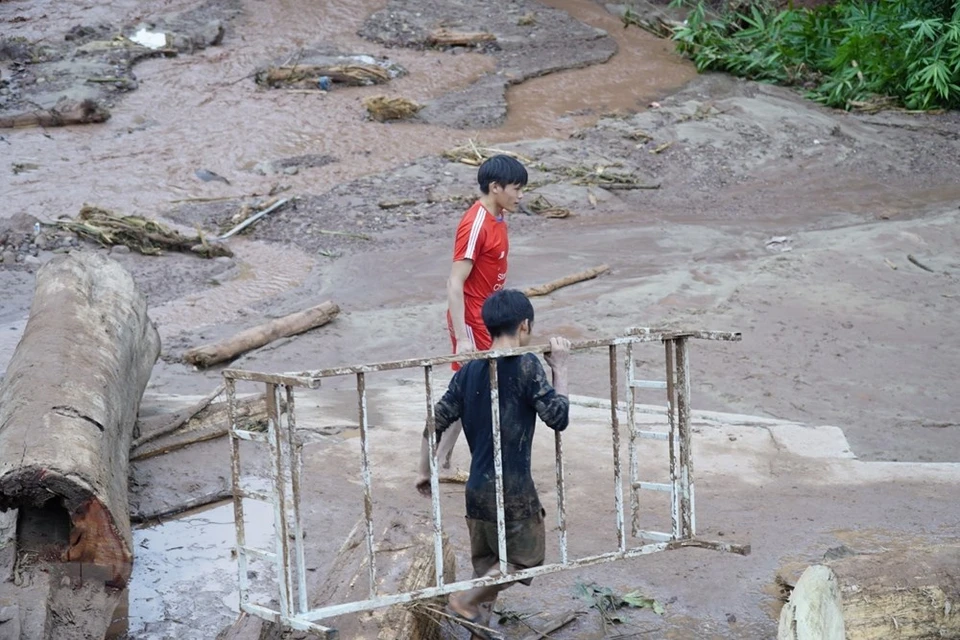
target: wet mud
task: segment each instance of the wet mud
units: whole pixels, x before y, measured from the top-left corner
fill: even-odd
[[[334,324],[241,356],[228,366],[279,371],[445,353],[450,349],[443,316],[452,226],[476,196],[476,168],[441,155],[471,138],[529,159],[528,205],[539,196],[573,214],[550,220],[530,210],[511,216],[510,286],[526,287],[604,263],[611,273],[535,301],[538,341],[555,332],[574,339],[610,335],[636,325],[742,330],[741,345],[705,345],[693,354],[694,406],[841,427],[861,460],[950,463],[958,459],[953,383],[958,327],[960,120],[955,113],[935,116],[890,112],[867,116],[822,109],[791,91],[696,72],[664,42],[638,29],[624,29],[614,8],[587,0],[497,0],[494,5],[390,0],[270,3],[120,2],[109,6],[25,1],[0,4],[6,39],[0,69],[0,111],[88,96],[108,104],[112,117],[104,124],[0,131],[0,192],[9,204],[0,216],[0,373],[21,335],[37,267],[60,251],[105,251],[130,271],[146,294],[164,345],[147,396],[206,394],[221,381],[221,367],[199,372],[179,360],[186,349],[330,298],[344,309]],[[758,555],[745,566],[727,558],[662,559],[578,575],[627,591],[642,583],[665,601],[678,598],[665,622],[637,612],[629,629],[672,637],[767,638],[775,626],[763,588],[780,558],[819,553],[846,529],[844,492],[806,488],[784,470],[762,489],[736,485],[703,489],[704,521],[723,522],[723,535],[751,537]],[[237,614],[231,509],[223,506],[139,530],[128,617],[129,638],[209,637]],[[151,257],[87,244],[34,227],[89,204],[164,220],[187,232],[220,233],[280,197],[290,202],[228,242],[235,256],[208,260],[182,253]],[[187,498],[223,492],[229,477],[229,450],[221,439],[136,464],[131,477],[131,509],[154,514]],[[355,396],[346,391],[335,419],[308,432],[319,496],[309,522],[322,539],[343,540],[355,520],[328,522],[323,508],[350,513],[357,505],[339,494],[354,480],[356,429],[342,416],[355,411]],[[406,70],[381,86],[289,89],[257,85],[257,70],[313,53],[377,56]],[[879,486],[860,497],[865,530],[913,528],[931,534],[921,518],[939,499],[931,486]],[[406,97],[427,105],[415,121],[384,124],[369,120],[361,100],[377,94]],[[174,55],[124,46],[90,52],[88,47],[141,29],[183,35]],[[571,380],[576,394],[607,395],[606,358],[576,356]],[[431,29],[494,32],[496,40],[477,47],[427,47]],[[662,351],[639,354],[637,368],[648,379],[662,378]],[[543,611],[536,592],[511,589],[509,607]],[[597,619],[586,617],[558,637],[601,637]],[[703,592],[722,593],[734,573],[747,579],[744,591],[704,603]],[[423,516],[419,498],[391,488],[392,505]],[[268,544],[270,513],[250,512],[259,547]],[[567,597],[576,585],[567,576],[551,582],[545,593]],[[402,462],[383,460],[400,488]],[[453,486],[443,493],[454,510],[463,498]],[[794,508],[790,515],[776,508],[785,495]],[[113,74],[118,82],[86,82]],[[351,384],[332,380],[328,392]],[[610,187],[623,178],[632,188]]]

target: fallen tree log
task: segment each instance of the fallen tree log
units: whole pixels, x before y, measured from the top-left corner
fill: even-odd
[[[160,350],[159,334],[147,315],[146,301],[130,275],[117,263],[94,253],[75,253],[54,258],[40,269],[28,322],[0,387],[0,510],[17,509],[20,519],[33,510],[60,509],[69,516],[69,540],[61,551],[61,561],[84,565],[86,577],[102,572],[106,586],[122,588],[131,576],[132,547],[128,508],[128,457],[140,400]]]
[[[811,566],[804,571],[783,608],[779,619],[778,640],[879,640],[889,638],[908,639],[960,637],[960,544],[954,543],[927,547],[851,556]]]
[[[523,293],[529,297],[533,297],[546,295],[560,288],[595,278],[609,270],[609,265],[602,265],[538,286],[527,288]]]
[[[334,319],[340,312],[339,306],[330,300],[315,307],[279,318],[253,328],[247,329],[227,339],[211,344],[205,345],[188,350],[183,357],[186,362],[202,367],[207,367],[233,358],[248,351],[261,347],[278,339],[295,335],[326,324]]]
[[[6,116],[0,116],[0,128],[19,128],[35,126],[44,127],[55,127],[79,124],[102,123],[110,118],[110,112],[91,98],[82,102],[64,101],[49,109],[43,109]]]

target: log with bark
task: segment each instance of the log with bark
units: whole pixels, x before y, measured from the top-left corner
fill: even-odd
[[[610,270],[609,265],[602,265],[541,285],[528,288],[523,293],[529,297],[533,297],[546,295],[560,288],[595,278],[600,275]]]
[[[299,334],[332,321],[340,312],[339,306],[330,300],[315,307],[273,320],[262,325],[245,330],[231,337],[212,344],[205,345],[188,350],[183,357],[186,362],[202,367],[206,367],[232,359],[246,352],[263,346],[278,339]]]
[[[780,615],[778,640],[861,640],[941,638],[960,638],[960,543],[951,543],[926,547],[887,551],[882,553],[856,555],[811,566],[802,573]]]
[[[108,110],[92,99],[88,99],[81,102],[69,101],[63,101],[49,109],[42,109],[0,117],[0,128],[19,128],[36,126],[43,127],[54,127],[78,124],[103,123],[111,117]]]
[[[21,517],[33,510],[63,509],[70,519],[69,541],[63,550],[61,560],[99,569],[109,586],[124,587],[131,573],[132,551],[127,492],[128,456],[141,397],[161,348],[158,332],[147,315],[146,301],[131,277],[119,264],[98,254],[78,253],[56,257],[39,270],[34,298],[24,334],[15,351],[0,388],[0,509],[18,509]]]

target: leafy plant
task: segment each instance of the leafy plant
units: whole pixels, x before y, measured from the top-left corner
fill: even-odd
[[[780,9],[764,0],[714,13],[703,0],[697,0],[684,23],[674,28],[672,37],[679,51],[692,59],[699,71],[717,70],[756,80],[806,88],[808,96],[827,105],[847,109],[891,95],[909,109],[924,110],[960,107],[960,0],[846,0],[812,9]]]
[[[655,599],[645,597],[639,591],[635,590],[623,595],[618,594],[609,588],[600,586],[595,583],[577,583],[576,590],[578,597],[590,603],[590,607],[597,610],[600,614],[604,627],[615,624],[622,624],[626,620],[617,612],[624,608],[648,608],[658,615],[663,615],[665,611],[664,605]]]

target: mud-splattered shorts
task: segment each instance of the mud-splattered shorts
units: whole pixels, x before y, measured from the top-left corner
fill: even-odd
[[[545,529],[544,520],[545,512],[542,508],[540,513],[524,520],[505,522],[507,560],[511,570],[518,570],[542,565],[545,557]],[[474,577],[484,576],[499,563],[497,528],[497,523],[466,518],[470,536],[472,565],[474,569]],[[531,585],[532,579],[518,581],[526,585]]]

